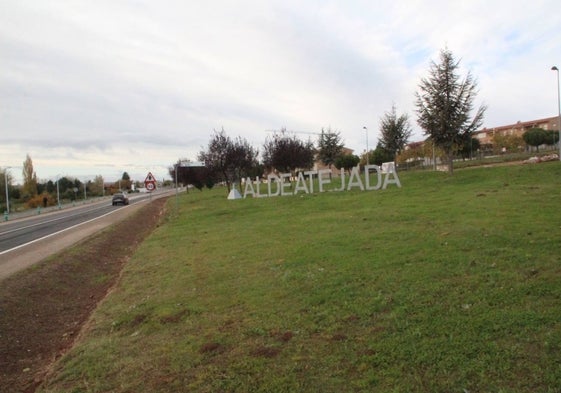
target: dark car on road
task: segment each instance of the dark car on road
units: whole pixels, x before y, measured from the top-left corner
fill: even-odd
[[[118,204],[128,205],[129,203],[129,199],[126,192],[120,192],[113,194],[112,201],[112,205],[114,206]]]

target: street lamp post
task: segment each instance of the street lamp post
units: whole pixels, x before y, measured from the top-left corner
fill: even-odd
[[[368,142],[368,130],[366,126],[364,126],[363,129],[365,130],[366,134],[366,162],[368,166],[369,164],[369,159]]]
[[[175,171],[174,169],[175,175],[175,191],[176,209],[176,213],[178,210],[178,172],[179,168],[181,165],[181,161],[180,159],[176,165],[175,163]]]
[[[6,167],[4,172],[5,178],[5,184],[6,202],[6,214],[8,214],[9,216],[10,211],[9,200],[8,181],[8,169],[12,168],[10,167]]]
[[[560,89],[559,74],[559,70],[557,66],[554,66],[550,69],[557,72],[557,87],[558,103],[557,107],[558,111],[558,122],[557,122],[559,137],[558,141],[559,153],[559,159],[561,162],[561,94]]]
[[[56,179],[57,197],[57,203],[58,209],[61,209],[60,196],[59,189],[59,185],[60,175],[61,174],[57,175]]]
[[[175,166],[175,177],[176,199],[176,212],[178,209],[178,175],[177,175],[179,168],[188,167],[204,167],[206,163],[202,162],[191,162],[180,160],[178,160],[177,164],[173,165]]]

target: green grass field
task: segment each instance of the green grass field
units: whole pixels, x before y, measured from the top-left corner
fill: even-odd
[[[127,266],[117,287],[94,313],[88,329],[73,350],[59,361],[43,392],[533,392],[561,392],[561,164],[552,163],[458,170],[453,176],[434,172],[400,173],[402,188],[391,185],[385,190],[364,192],[357,191],[227,201],[224,188],[180,195],[177,212],[175,199],[168,200],[168,216],[159,228],[142,244]]]

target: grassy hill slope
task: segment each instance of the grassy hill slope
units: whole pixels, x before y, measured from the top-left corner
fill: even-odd
[[[118,286],[98,309],[76,347],[58,363],[43,392],[546,392],[557,392],[561,381],[561,166],[559,163],[459,170],[451,177],[439,172],[400,173],[402,188],[391,185],[385,190],[364,192],[356,191],[230,201],[222,189],[185,194],[169,202],[170,217],[144,242],[125,269]]]

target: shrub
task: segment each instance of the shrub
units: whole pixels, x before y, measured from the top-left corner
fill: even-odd
[[[35,196],[27,201],[26,205],[30,208],[44,207],[46,201],[46,206],[52,206],[56,205],[56,199],[54,198],[49,194],[45,192],[43,193]]]

